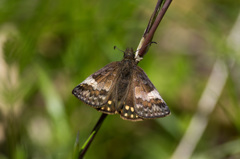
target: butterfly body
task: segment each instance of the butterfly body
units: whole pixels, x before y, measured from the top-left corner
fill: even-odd
[[[163,117],[170,114],[168,107],[161,97],[158,92],[142,69],[136,65],[137,63],[134,57],[134,53],[133,49],[127,49],[124,53],[124,58],[122,61],[112,62],[90,76],[76,87],[74,88],[72,92],[74,95],[85,103],[93,107],[99,111],[104,113],[111,114],[119,114],[123,119],[135,121],[139,120]]]

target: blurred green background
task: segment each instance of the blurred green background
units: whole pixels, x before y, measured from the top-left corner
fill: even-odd
[[[0,159],[39,159],[72,158],[76,136],[79,131],[79,145],[83,144],[101,114],[92,108],[82,103],[71,94],[72,89],[90,75],[110,62],[122,59],[122,52],[112,49],[114,45],[123,50],[127,47],[132,47],[136,49],[157,1],[137,0],[130,1],[126,0],[117,1],[107,0],[57,0],[0,0]],[[184,0],[180,1],[174,0],[171,5],[152,40],[158,43],[154,44],[139,65],[142,67],[169,106],[172,114],[166,118],[150,120],[139,122],[131,122],[123,120],[118,115],[108,116],[85,156],[86,159],[104,159],[108,158],[121,159],[167,159],[173,156],[195,113],[199,111],[198,104],[206,86],[216,60],[221,59],[227,67],[228,75],[226,83],[221,91],[214,109],[205,119],[207,126],[196,146],[190,158],[223,159],[235,159],[240,158],[240,77],[239,43],[230,42],[229,37],[232,32],[239,39],[240,32],[235,33],[233,29],[240,12],[240,0],[202,0],[192,1]],[[184,154],[178,158],[185,158]],[[240,30],[240,25],[235,31]]]

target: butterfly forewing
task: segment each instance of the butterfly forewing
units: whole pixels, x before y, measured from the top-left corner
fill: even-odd
[[[91,75],[81,83],[73,89],[72,93],[78,98],[87,104],[94,107],[94,108],[98,108],[104,105],[109,103],[108,100],[111,94],[111,93],[114,89],[118,74],[119,66],[119,62],[112,62],[93,74]],[[109,108],[105,110],[109,110]]]
[[[133,87],[135,102],[135,111],[139,117],[140,116],[142,118],[157,118],[166,116],[170,114],[170,111],[168,107],[158,92],[145,73],[140,67],[136,66],[133,73],[134,73],[134,77],[135,77],[132,82],[134,86]]]

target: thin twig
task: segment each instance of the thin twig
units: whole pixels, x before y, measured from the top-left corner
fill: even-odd
[[[135,59],[139,62],[147,52],[150,46],[155,32],[158,27],[158,26],[166,12],[172,1],[173,0],[158,0],[157,4],[156,5],[155,9],[150,19],[147,27],[139,44],[136,52]]]
[[[107,116],[107,114],[102,114],[97,123],[93,129],[85,143],[83,145],[79,153],[79,155],[78,159],[83,159],[84,156],[89,147],[97,133],[101,126],[104,120]]]

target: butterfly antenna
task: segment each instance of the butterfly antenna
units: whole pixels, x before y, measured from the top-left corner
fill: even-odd
[[[114,46],[114,51],[116,49],[124,53],[124,51],[118,48],[116,47],[118,46]]]

